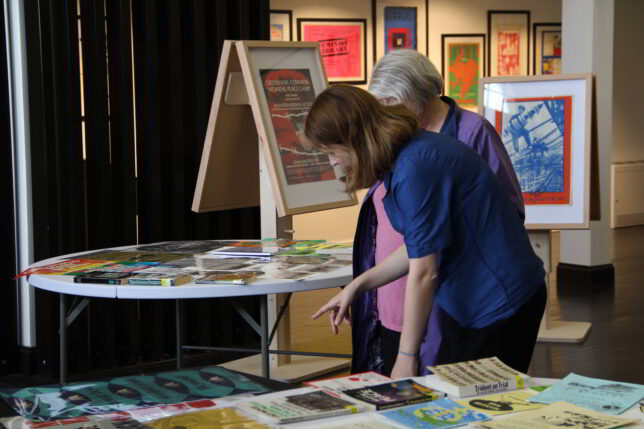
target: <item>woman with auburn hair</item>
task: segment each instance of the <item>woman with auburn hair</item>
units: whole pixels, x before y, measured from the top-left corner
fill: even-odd
[[[515,369],[526,372],[531,358],[546,300],[543,264],[534,253],[521,220],[498,180],[481,157],[455,139],[418,128],[417,117],[402,105],[382,105],[366,91],[354,87],[337,85],[327,89],[317,97],[307,116],[304,138],[328,155],[332,165],[345,166],[347,190],[352,191],[370,186],[382,179],[386,193],[382,201],[387,217],[394,229],[403,235],[404,243],[383,261],[360,275],[319,309],[312,317],[317,318],[328,311],[332,330],[336,334],[342,321],[351,322],[350,306],[362,293],[381,287],[407,274],[403,310],[403,324],[391,371],[391,377],[414,376],[427,371],[418,356],[434,300],[443,335],[435,362],[439,364],[496,356]],[[387,347],[379,347],[381,355],[392,351]]]
[[[442,77],[436,68],[426,56],[415,50],[393,50],[382,57],[374,67],[369,84],[368,91],[384,104],[403,104],[417,116],[421,128],[455,138],[477,152],[489,166],[499,181],[503,190],[513,203],[518,215],[523,221],[525,214],[520,186],[507,151],[494,127],[482,116],[459,107],[454,100],[441,94],[444,85]],[[361,295],[352,305],[353,322],[352,331],[353,358],[352,363],[352,372],[374,371],[384,373],[389,372],[395,360],[401,331],[406,280],[404,276],[389,284]],[[362,202],[354,243],[354,278],[383,261],[403,243],[403,237],[391,226],[384,209],[383,200],[385,193],[382,181],[377,181],[369,189]],[[442,337],[438,308],[435,303],[421,345],[419,357],[424,366],[435,364]]]

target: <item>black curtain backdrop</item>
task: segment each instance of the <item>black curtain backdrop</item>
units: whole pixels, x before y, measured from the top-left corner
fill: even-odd
[[[242,238],[260,237],[259,207],[195,215],[190,211],[222,46],[225,39],[269,40],[269,0],[81,0],[77,11],[76,0],[42,0],[25,4],[32,160],[34,249],[35,260],[84,250],[135,244],[146,243],[168,240]],[[163,360],[175,356],[175,309],[173,301],[94,299],[69,330],[69,367],[71,376],[90,371]],[[253,346],[260,341],[224,300],[192,300],[185,303],[186,344]],[[58,295],[37,289],[37,360],[41,374],[58,375]],[[244,303],[252,313],[258,313],[257,301],[251,299]],[[83,132],[86,143],[83,154]]]
[[[12,279],[15,272],[14,241],[14,218],[11,135],[10,122],[6,35],[4,16],[4,2],[0,2],[0,35],[1,39],[0,44],[0,202],[0,274],[0,338],[4,339],[0,345],[0,375],[16,372],[18,359],[17,334],[17,313],[16,309],[17,283]]]

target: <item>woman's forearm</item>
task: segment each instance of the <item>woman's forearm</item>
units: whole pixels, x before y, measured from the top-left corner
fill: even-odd
[[[410,260],[409,272],[406,285],[403,319],[403,326],[400,339],[399,350],[404,353],[411,354],[416,354],[419,350],[422,337],[426,328],[431,309],[435,291],[438,283],[438,278],[436,266],[436,259],[434,255],[430,255],[426,257]]]

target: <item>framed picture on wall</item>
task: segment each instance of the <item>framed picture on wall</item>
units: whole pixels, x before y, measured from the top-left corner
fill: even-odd
[[[521,186],[526,210],[525,224],[527,229],[580,229],[589,227],[591,114],[592,96],[592,74],[577,74],[573,75],[505,77],[489,77],[481,79],[479,91],[479,112],[495,126],[509,155]]]
[[[479,80],[485,76],[485,44],[486,38],[485,34],[441,34],[442,45],[441,54],[442,58],[441,69],[445,84],[444,93],[453,99],[460,105],[467,108],[476,108],[478,104]]]
[[[292,10],[270,10],[270,41],[292,41]]]
[[[497,10],[488,10],[488,39],[489,43],[488,58],[488,76],[516,76],[529,74],[529,63],[530,11],[516,10],[501,11]]]
[[[427,28],[427,6],[428,0],[372,0],[373,34],[373,45],[374,63],[392,49],[414,49],[427,55]]]
[[[319,42],[321,55],[329,82],[334,83],[365,84],[367,79],[366,40],[366,19],[329,19],[297,18],[298,41]]]
[[[533,23],[533,74],[538,75],[561,74],[562,40],[561,23]]]

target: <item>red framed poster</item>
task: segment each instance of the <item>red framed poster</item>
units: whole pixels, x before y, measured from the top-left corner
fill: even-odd
[[[517,29],[505,29],[498,31],[498,38],[497,73],[500,76],[515,76],[521,74],[520,65],[521,67],[520,50],[520,31]]]
[[[320,52],[328,80],[333,83],[341,83],[362,84],[366,83],[366,19],[322,19],[298,18],[298,41],[318,42],[320,46]]]
[[[488,25],[487,32],[489,45],[487,66],[488,70],[488,76],[513,76],[529,74],[529,65],[530,61],[528,48],[530,36],[530,10],[488,10]]]

